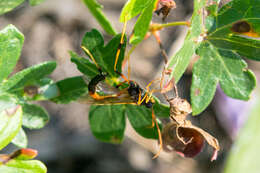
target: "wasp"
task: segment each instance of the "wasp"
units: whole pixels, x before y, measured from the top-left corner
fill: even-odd
[[[108,74],[102,71],[100,66],[98,65],[90,51],[86,47],[82,46],[81,47],[85,53],[89,56],[99,70],[99,74],[92,78],[88,84],[88,89],[89,95],[91,99],[87,98],[83,98],[82,102],[99,105],[112,104],[131,104],[140,106],[144,106],[147,108],[152,110],[152,122],[151,129],[155,124],[157,131],[160,145],[158,153],[152,158],[158,157],[160,152],[162,149],[162,137],[160,129],[155,116],[153,108],[155,101],[152,96],[152,94],[156,90],[150,90],[150,85],[156,80],[154,80],[147,85],[145,90],[137,82],[130,80],[126,77],[120,72],[116,70],[118,59],[120,54],[121,48],[124,42],[124,38],[126,25],[126,21],[124,24],[123,31],[121,35],[120,43],[117,49],[115,61],[114,66],[114,71],[124,79],[124,81],[120,82],[116,87],[112,87],[115,92],[114,94],[102,95],[98,94],[98,87],[101,83],[105,81],[108,76]],[[122,85],[126,83],[127,87],[123,88]]]

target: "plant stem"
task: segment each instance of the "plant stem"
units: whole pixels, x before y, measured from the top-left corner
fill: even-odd
[[[164,24],[162,24],[154,23],[150,25],[150,31],[157,31],[167,27],[175,26],[184,25],[189,27],[190,26],[190,22],[188,21],[180,21],[178,22],[172,22]]]
[[[163,28],[168,27],[181,25],[185,25],[189,27],[190,25],[191,24],[187,21],[181,21],[179,22],[172,22],[164,24],[161,24],[162,29]]]

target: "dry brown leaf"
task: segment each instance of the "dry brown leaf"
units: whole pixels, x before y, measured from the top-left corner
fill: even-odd
[[[168,100],[170,105],[170,116],[173,121],[169,123],[164,127],[162,132],[163,144],[163,149],[168,152],[174,151],[184,157],[193,157],[200,153],[203,147],[205,141],[214,148],[214,152],[211,161],[216,160],[218,151],[221,149],[219,145],[218,140],[202,129],[198,127],[193,125],[190,121],[186,120],[186,118],[192,111],[190,103],[187,100],[177,97],[176,98]]]
[[[169,102],[170,106],[170,117],[179,124],[183,124],[185,119],[186,119],[187,115],[191,113],[192,111],[191,107],[188,101],[184,99],[177,97],[173,99],[172,98]]]

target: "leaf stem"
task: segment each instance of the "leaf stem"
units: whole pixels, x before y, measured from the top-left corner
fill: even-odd
[[[189,27],[190,26],[190,22],[188,21],[180,21],[178,22],[172,22],[164,24],[162,24],[154,23],[150,25],[150,31],[157,31],[167,27],[175,26],[184,25]]]
[[[190,26],[190,22],[186,21],[181,21],[179,22],[172,22],[164,24],[161,24],[161,25],[163,28],[168,27],[181,25],[185,25],[189,27]]]

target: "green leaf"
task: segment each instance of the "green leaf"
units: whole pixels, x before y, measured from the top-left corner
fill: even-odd
[[[223,6],[220,10],[218,14],[215,18],[215,23],[216,23],[209,33],[208,38],[207,38],[211,43],[217,47],[225,49],[231,50],[239,54],[248,58],[256,60],[260,60],[260,40],[252,39],[252,37],[260,37],[260,14],[256,12],[259,11],[260,5],[260,0],[234,0],[229,3]]]
[[[239,55],[256,60],[260,60],[259,53],[260,55],[260,41],[252,38],[260,35],[259,29],[260,15],[254,12],[260,7],[260,1],[251,0],[234,0],[222,7],[217,14],[216,7],[211,8],[210,14],[206,19],[206,26],[208,30],[208,36],[200,43],[201,45],[197,49],[200,58],[193,67],[193,75],[191,91],[191,97],[193,113],[195,115],[200,113],[206,108],[213,98],[215,93],[216,87],[219,81],[221,87],[225,94],[233,98],[247,100],[250,98],[250,94],[255,87],[256,81],[254,74],[247,68],[247,64],[243,61]]]
[[[128,0],[124,7],[123,8],[123,9],[120,16],[120,20],[121,22],[125,22],[125,20],[127,21],[131,19],[139,14],[145,9],[152,4],[153,4],[154,0]]]
[[[149,109],[143,106],[130,105],[126,105],[126,112],[129,120],[132,126],[135,130],[137,133],[146,138],[158,139],[158,135],[156,125],[152,123],[152,113],[151,109]]]
[[[4,111],[6,109],[16,106],[16,101],[12,96],[5,94],[1,95],[0,96],[0,112]]]
[[[66,104],[72,101],[74,101],[78,99],[81,96],[87,93],[88,89],[88,88],[84,80],[81,76],[77,76],[75,77],[67,78],[63,80],[56,82],[56,85],[59,91],[59,96],[56,97],[51,100],[55,102],[55,103],[64,104]]]
[[[153,107],[154,111],[156,117],[161,117],[168,118],[170,115],[170,110],[169,106],[164,104],[160,103],[159,99],[155,97],[152,98],[155,100],[155,103]]]
[[[1,0],[0,3],[0,15],[10,11],[24,2],[24,0]],[[39,4],[43,2],[44,1],[46,0],[31,0],[29,1],[31,6],[34,6]]]
[[[170,58],[168,64],[167,63],[167,68],[172,70],[172,72],[170,76],[170,78],[174,78],[175,82],[176,83],[177,83],[185,71],[188,66],[190,60],[194,54],[199,42],[201,36],[200,35],[204,30],[203,17],[203,13],[201,12],[205,6],[206,2],[206,0],[202,0],[198,1],[194,1],[194,9],[193,14],[191,20],[191,25],[182,47],[174,56]]]
[[[170,78],[174,78],[176,83],[177,83],[185,71],[189,64],[190,60],[195,52],[195,45],[193,41],[192,41],[189,36],[188,38],[186,38],[182,47],[172,58],[171,57],[167,66],[168,69],[172,69],[172,72]]]
[[[208,16],[217,16],[219,3],[221,0],[213,0],[213,2],[208,4],[208,6],[206,6],[206,9],[208,13]]]
[[[30,129],[38,129],[44,127],[49,120],[49,116],[46,110],[39,106],[34,104],[22,104],[23,116],[22,125]]]
[[[144,38],[149,29],[149,27],[152,17],[154,8],[157,3],[157,0],[153,0],[147,7],[143,9],[141,14],[138,19],[134,27],[133,33],[132,37],[131,35],[130,43],[135,45],[141,42]]]
[[[215,94],[216,88],[219,80],[219,76],[221,76],[221,69],[220,71],[221,66],[220,61],[214,58],[214,54],[215,52],[213,47],[213,51],[208,51],[206,45],[203,54],[204,52],[204,55],[200,57],[198,61],[194,64],[193,69],[192,81],[191,92],[191,100],[193,113],[194,115],[198,114],[204,110],[209,104],[213,98]]]
[[[83,1],[88,8],[92,14],[96,19],[99,23],[102,28],[109,34],[114,36],[115,34],[116,36],[116,32],[115,30],[108,19],[106,17],[101,10],[102,8],[102,6],[95,0],[83,0]]]
[[[28,142],[26,134],[22,128],[21,128],[17,135],[13,138],[12,143],[18,147],[21,148],[27,148]]]
[[[10,11],[19,5],[23,2],[25,1],[23,0],[1,0],[0,3],[0,15]]]
[[[232,147],[232,148],[229,154],[224,171],[224,173],[228,173],[232,172],[241,173],[247,172],[252,173],[258,173],[260,168],[260,163],[259,165],[260,160],[259,157],[260,153],[259,149],[260,143],[260,132],[259,134],[260,128],[259,124],[260,122],[260,118],[259,114],[260,110],[259,93],[258,91],[258,98],[257,102],[254,106],[253,110],[249,112],[249,118],[245,125],[240,131],[237,139]]]
[[[224,32],[220,32],[218,36],[215,36],[218,34],[210,35],[208,39],[214,46],[224,49],[229,50],[231,50],[237,53],[242,56],[255,60],[260,61],[260,40],[250,39],[238,36],[232,35],[225,36],[223,33]]]
[[[200,55],[200,59],[195,63],[193,70],[193,75],[191,91],[191,98],[193,114],[195,115],[200,113],[206,108],[213,98],[216,89],[216,85],[220,82],[220,85],[223,91],[230,97],[244,100],[248,100],[250,94],[256,85],[256,80],[252,72],[248,69],[246,64],[241,58],[241,57],[231,51],[219,49],[215,47],[209,43],[204,43],[198,50],[198,54]]]
[[[114,72],[114,67],[117,49],[120,44],[121,34],[119,34],[112,38],[106,46],[104,46],[104,40],[102,35],[96,30],[94,29],[90,31],[92,32],[87,32],[84,37],[82,41],[82,45],[85,47],[90,51],[98,65],[100,66],[103,71],[109,73],[111,77],[114,76],[118,76],[118,74]],[[123,62],[126,43],[126,37],[124,43],[121,47],[121,50],[118,61],[117,66],[117,71],[121,72],[122,60]],[[92,70],[91,68],[90,71]]]
[[[57,87],[50,78],[46,78],[46,77],[39,80],[33,82],[23,88],[21,88],[11,92],[14,95],[19,99],[26,101],[37,101],[48,100],[50,99],[58,96],[59,92]]]
[[[215,2],[208,6],[205,1],[195,1],[194,8],[194,12],[192,17],[190,29],[183,46],[177,54],[169,60],[168,68],[172,68],[172,72],[171,77],[174,77],[175,81],[177,82],[183,74],[189,63],[190,59],[196,50],[200,57],[193,67],[193,72],[191,92],[191,98],[193,114],[196,115],[203,111],[213,99],[218,82],[219,82],[222,89],[228,96],[239,99],[248,100],[256,82],[253,73],[248,69],[246,64],[239,55],[258,60],[260,52],[260,40],[249,38],[250,34],[253,37],[259,35],[259,14],[253,12],[260,7],[259,1],[251,0],[235,0],[223,6],[221,10],[217,11],[219,1],[215,0]],[[241,29],[239,22],[243,22],[249,26],[250,30],[246,33],[237,33],[235,26]],[[208,12],[208,16],[203,16],[201,12],[205,6]]]
[[[42,78],[42,79],[36,82],[35,83],[34,85],[38,86],[38,94],[37,94],[32,98],[27,98],[27,100],[31,101],[31,100],[35,101],[44,100],[48,100],[58,96],[59,94],[59,90],[56,84],[49,78]],[[26,99],[25,97],[22,98],[24,98]]]
[[[70,53],[71,59],[71,61],[77,65],[77,68],[80,72],[89,77],[92,79],[93,78],[97,75],[99,74],[99,72],[96,66],[91,62],[87,59],[83,57],[78,56],[77,54],[71,51]]]
[[[45,1],[46,0],[31,0],[29,1],[31,6],[35,6]]]
[[[93,134],[96,138],[102,141],[112,143],[121,143],[123,139],[126,122],[125,117],[125,107],[122,105],[114,105],[94,106],[92,105],[89,112],[89,117],[90,127]]]
[[[5,82],[0,88],[0,90],[7,91],[19,90],[20,89],[27,85],[29,85],[42,78],[52,73],[56,67],[56,62],[52,61],[48,61],[41,64],[35,65],[19,72],[14,75]]]
[[[15,160],[12,160],[3,165],[0,165],[0,172],[7,173],[47,173],[47,169],[45,165],[41,162],[37,160],[19,160],[13,159]]]
[[[21,106],[16,106],[5,110],[0,113],[0,150],[2,149],[11,142],[14,137],[16,136],[19,131],[21,127],[22,121],[22,111]]]
[[[4,81],[2,80],[4,79],[8,77],[8,76],[13,70],[20,56],[23,44],[24,38],[23,34],[14,26],[13,25],[9,25],[0,31],[0,82]],[[0,12],[2,7],[1,3],[3,2],[0,2]],[[11,4],[15,2],[11,1],[10,4]]]

